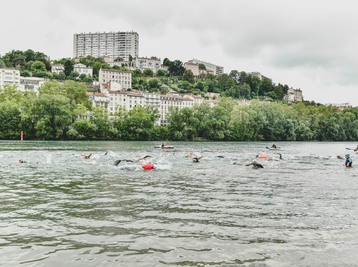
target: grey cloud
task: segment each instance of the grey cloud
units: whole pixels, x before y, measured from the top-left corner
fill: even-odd
[[[7,42],[0,43],[0,54],[5,53],[12,49],[25,49],[29,48],[42,51],[54,58],[72,56],[72,33],[81,32],[132,30],[137,31],[140,36],[140,54],[176,58],[184,60],[199,56],[204,60],[223,65],[227,71],[236,66],[242,70],[255,70],[264,72],[275,81],[300,85],[300,81],[305,81],[303,85],[321,92],[321,86],[326,86],[323,80],[343,91],[345,86],[358,85],[357,76],[358,38],[355,34],[358,23],[356,12],[358,5],[355,0],[326,0],[272,0],[268,1],[258,0],[197,0],[193,1],[185,0],[65,0],[59,1],[37,0],[30,1],[14,0],[6,4],[7,10],[13,10],[19,6],[23,7],[17,11],[18,23],[9,24],[13,17],[7,12],[0,17],[0,23],[8,26],[1,29],[2,34],[7,37]],[[30,32],[26,29],[37,29]]]

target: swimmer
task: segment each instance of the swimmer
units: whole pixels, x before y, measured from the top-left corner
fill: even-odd
[[[203,156],[199,154],[195,153],[195,155],[193,152],[189,152],[191,153],[188,153],[187,157],[192,158],[193,162],[198,163],[201,158],[203,158]]]
[[[202,156],[194,157],[192,158],[193,162],[198,163],[199,161],[203,156],[201,155]]]
[[[115,167],[116,165],[117,167],[122,160],[116,160],[114,163]]]
[[[147,158],[148,158],[152,157],[150,155],[146,155],[146,156],[138,158],[135,160],[137,162],[141,160],[143,160]]]
[[[19,162],[20,163],[28,163],[25,161],[20,159]]]
[[[276,153],[279,155],[279,159],[282,160],[283,158],[281,153]]]
[[[81,156],[85,159],[90,159],[91,155],[92,157],[92,152],[91,154],[81,154]]]
[[[275,144],[271,144],[273,145],[269,147],[266,147],[266,149],[277,149],[277,146]]]
[[[253,162],[244,166],[253,166],[254,169],[263,168],[264,168],[263,165],[260,164],[255,162]]]
[[[116,160],[114,163],[115,166],[118,166],[120,162],[123,162],[121,161],[126,162],[134,162],[132,160],[128,160],[124,159],[123,160],[119,159],[120,160]]]
[[[345,157],[346,161],[345,159],[345,166],[348,167],[352,167],[352,163],[353,163],[352,159],[351,159],[349,154],[346,154]]]

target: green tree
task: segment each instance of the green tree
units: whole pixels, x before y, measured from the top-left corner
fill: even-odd
[[[147,85],[148,83],[148,91],[152,92],[156,91],[157,92],[159,90],[160,86],[160,81],[157,79],[153,78],[153,79],[148,80]]]
[[[272,91],[273,91],[274,87],[274,86],[271,79],[264,77],[263,78],[260,84],[258,94],[261,96],[263,96]]]
[[[168,75],[168,72],[164,70],[159,69],[156,74],[158,77],[164,77]]]
[[[6,68],[6,66],[3,60],[0,58],[0,68]]]
[[[20,109],[9,102],[0,102],[0,139],[18,139],[20,135],[21,127],[21,118]]]
[[[170,75],[177,76],[183,76],[184,71],[185,69],[182,62],[180,60],[176,60],[172,62],[170,62],[169,68],[168,66],[168,71]]]
[[[44,63],[40,61],[36,61],[32,62],[30,71],[32,72],[33,76],[38,77],[46,77],[47,75],[47,71],[46,67]]]
[[[70,107],[70,100],[64,96],[58,95],[40,95],[38,99],[34,102],[33,116],[35,123],[36,135],[41,138],[48,139],[57,139],[64,138],[70,124],[72,120],[72,115]]]
[[[10,102],[16,104],[18,104],[21,100],[23,98],[23,94],[22,92],[18,90],[16,85],[13,85],[5,84],[2,89],[2,91],[0,88],[0,102]]]
[[[132,80],[134,78],[141,77],[143,73],[142,72],[140,69],[136,69],[132,71]]]
[[[24,70],[20,72],[20,75],[23,77],[31,77],[32,75],[32,73],[31,72],[27,70]]]
[[[206,66],[204,64],[200,63],[199,66],[198,66],[200,70],[206,70]]]
[[[242,98],[246,99],[250,99],[251,97],[251,89],[249,85],[245,83],[241,85],[239,85],[239,96]]]
[[[67,133],[68,136],[73,139],[78,139],[93,140],[97,138],[97,132],[98,128],[94,122],[86,119],[79,119],[81,120],[77,120],[72,124]]]
[[[73,68],[74,63],[73,60],[69,59],[67,59],[64,63],[64,72],[67,77],[70,76],[73,71],[74,67]]]
[[[190,70],[185,70],[183,74],[183,80],[188,82],[192,84],[194,84],[195,80],[193,72]]]
[[[150,69],[147,69],[143,70],[143,75],[147,77],[153,77],[154,74],[152,70]]]

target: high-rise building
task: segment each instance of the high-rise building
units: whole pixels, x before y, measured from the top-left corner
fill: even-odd
[[[85,56],[102,57],[107,57],[114,61],[129,61],[129,56],[132,56],[134,58],[138,56],[139,42],[139,37],[138,33],[132,31],[130,32],[116,32],[86,33],[74,34],[73,54],[74,58],[87,57]]]

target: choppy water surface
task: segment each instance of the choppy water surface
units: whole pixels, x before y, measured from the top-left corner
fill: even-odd
[[[356,143],[277,143],[282,148],[278,151],[266,150],[267,143],[172,143],[176,150],[163,150],[153,148],[159,143],[141,142],[1,142],[0,149],[0,266],[346,266],[358,266],[358,155],[353,156],[355,167],[346,169],[336,155],[347,153],[346,147],[355,147]],[[146,155],[152,155],[143,162],[153,162],[158,169],[151,171],[140,170],[141,163],[125,162],[113,167],[115,159],[134,159]],[[268,159],[257,160],[266,168],[257,170],[244,165],[253,161],[257,154],[268,154]],[[200,163],[194,163],[186,156],[189,151],[200,152],[204,156]],[[89,160],[81,158],[80,153],[94,153]],[[280,161],[278,152],[284,156]],[[19,159],[27,162],[21,164]]]

